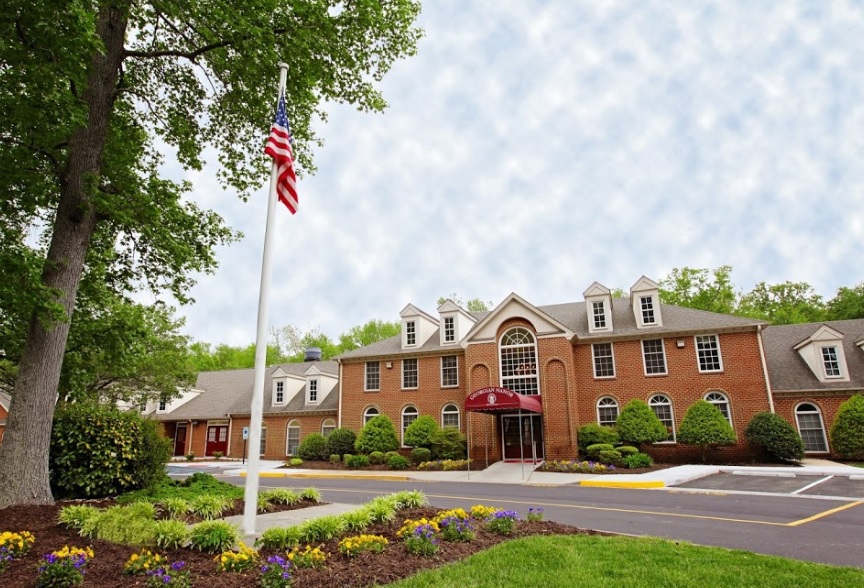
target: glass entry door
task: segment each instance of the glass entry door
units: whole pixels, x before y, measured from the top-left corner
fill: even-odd
[[[535,458],[542,461],[544,454],[542,426],[542,416],[535,414],[526,414],[521,416],[517,415],[501,415],[502,441],[505,460],[519,460],[523,458],[528,462]],[[520,427],[521,429],[521,446],[520,443]]]

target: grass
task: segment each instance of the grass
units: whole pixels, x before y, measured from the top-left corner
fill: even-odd
[[[199,472],[180,482],[169,479],[165,479],[158,484],[151,488],[139,490],[122,495],[117,498],[117,502],[126,503],[138,501],[163,502],[168,499],[180,498],[190,501],[197,496],[203,494],[221,496],[232,499],[242,499],[244,494],[244,488],[220,481],[211,475]]]
[[[835,588],[841,586],[859,586],[864,584],[864,570],[845,567],[836,567],[756,554],[744,551],[705,547],[657,539],[576,535],[552,537],[531,537],[502,544],[452,565],[426,572],[388,586],[388,588],[477,588],[520,587],[569,588],[587,586],[594,588],[689,588],[696,585],[702,588],[797,588],[804,583],[810,588]]]

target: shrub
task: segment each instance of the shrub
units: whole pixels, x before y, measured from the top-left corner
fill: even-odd
[[[864,458],[864,396],[856,394],[840,405],[835,421],[830,430],[830,437],[834,451],[844,457],[852,459],[859,459]]]
[[[621,463],[622,457],[620,453],[614,449],[609,450],[604,450],[600,451],[597,455],[597,460],[601,463],[606,465],[613,464],[617,465]]]
[[[351,532],[357,532],[366,529],[372,522],[372,513],[368,508],[364,507],[341,514],[345,525],[345,530]]]
[[[288,467],[297,467],[302,466],[304,462],[303,459],[299,458],[291,458],[287,463]]]
[[[586,452],[587,456],[592,459],[597,459],[600,452],[605,451],[611,451],[615,449],[613,445],[609,444],[599,443],[587,447]]]
[[[424,447],[415,447],[411,452],[411,461],[415,464],[419,464],[431,460],[432,451]]]
[[[309,500],[315,502],[321,502],[321,494],[317,489],[313,487],[308,488],[304,489],[300,492],[300,496],[302,499]]]
[[[395,520],[397,508],[393,502],[386,500],[376,499],[369,502],[367,506],[371,520],[376,523],[385,523]]]
[[[379,451],[375,451],[369,454],[369,460],[370,464],[374,464],[376,465],[385,463],[384,462],[385,457],[383,453]]]
[[[642,453],[636,453],[624,456],[621,461],[623,465],[630,469],[651,467],[653,464],[653,460],[649,455]]]
[[[319,433],[311,433],[304,438],[299,445],[297,452],[297,457],[306,460],[310,460],[314,461],[325,460],[330,453],[326,447],[327,440]]]
[[[401,455],[398,451],[392,450],[394,451],[388,451],[384,453],[384,456],[385,464],[392,456],[397,455]]]
[[[387,462],[388,467],[393,470],[403,470],[409,468],[409,461],[404,457],[400,455],[394,455],[389,458]]]
[[[428,505],[428,500],[424,492],[416,490],[397,491],[389,496],[397,505],[397,509],[410,508],[416,508]]]
[[[369,466],[370,461],[367,455],[355,455],[350,457],[351,458],[345,462],[347,466],[353,469],[358,469]]]
[[[327,437],[325,447],[326,453],[331,455],[335,454],[340,456],[344,454],[353,452],[356,439],[356,434],[349,429],[341,428],[337,428],[330,433]]]
[[[190,532],[189,539],[191,548],[204,552],[213,553],[220,553],[231,549],[240,542],[240,533],[238,527],[225,521],[204,521],[193,526]]]
[[[745,437],[748,442],[761,447],[763,454],[775,460],[797,462],[804,458],[804,445],[801,437],[792,425],[777,414],[768,412],[762,412],[755,415],[748,424],[745,430]]]
[[[162,504],[170,518],[176,519],[181,518],[190,512],[191,508],[191,504],[186,499],[179,497],[171,497],[164,500]]]
[[[428,415],[420,415],[405,429],[404,440],[404,444],[413,447],[417,447],[430,448],[432,443],[432,437],[439,429],[438,425],[434,418]]]
[[[155,508],[149,503],[138,502],[127,506],[114,506],[102,511],[97,515],[85,520],[81,527],[80,535],[127,545],[142,545],[154,543],[155,537]]]
[[[272,508],[273,504],[269,496],[265,493],[260,493],[257,495],[256,506],[257,512],[262,513],[268,512]]]
[[[373,451],[378,451],[385,452],[398,449],[400,445],[395,429],[391,420],[385,415],[378,415],[371,419],[366,424],[361,430],[359,435],[356,440],[354,448],[359,452],[367,454]]]
[[[627,403],[618,416],[616,423],[616,429],[621,441],[638,446],[649,443],[653,443],[667,440],[669,436],[666,426],[662,423],[647,403],[637,398]]]
[[[189,530],[184,522],[176,520],[161,520],[154,523],[154,530],[155,542],[157,546],[163,549],[177,549],[184,546],[189,541]]]
[[[287,527],[274,527],[264,530],[255,544],[265,549],[273,549],[284,550],[295,546],[301,541],[301,529],[299,525]]]
[[[615,451],[616,450],[624,457],[635,454],[639,452],[638,448],[631,446],[624,445],[624,446],[615,447]]]
[[[580,451],[584,453],[589,446],[600,443],[614,445],[618,443],[620,439],[615,427],[603,426],[596,424],[587,424],[578,428],[577,433],[577,442]]]
[[[713,446],[734,444],[737,438],[731,426],[718,408],[705,400],[699,400],[690,407],[685,415],[678,432],[678,441],[683,444],[699,446],[703,463],[706,461],[706,449]]]
[[[214,451],[213,454],[214,459],[217,461],[222,460],[220,459],[224,457],[224,452],[218,451]]]
[[[292,490],[287,488],[275,488],[264,491],[262,494],[268,497],[271,503],[277,504],[294,505],[300,501],[300,496]]]
[[[54,496],[82,498],[113,496],[136,489],[149,487],[166,478],[165,465],[171,454],[170,441],[160,434],[156,423],[133,411],[123,412],[114,407],[83,403],[71,403],[57,410],[54,420],[51,439],[49,468]]]
[[[330,463],[335,464],[340,464],[342,460],[341,454],[337,454],[333,453],[335,454],[331,454],[329,459]]]
[[[222,513],[229,509],[233,506],[233,501],[223,496],[208,494],[202,494],[193,498],[190,502],[190,508],[192,512],[207,520],[211,520],[220,517]]]
[[[606,465],[591,461],[565,460],[547,460],[539,469],[539,471],[574,473],[601,473],[614,470],[614,465]]]
[[[72,529],[80,530],[86,520],[95,516],[99,516],[100,512],[98,508],[88,505],[72,505],[61,508],[58,519],[60,524]],[[3,542],[0,542],[1,547]]]
[[[350,460],[353,459],[354,455],[355,454],[347,453],[342,456],[342,463],[346,465],[347,465]]]
[[[437,430],[431,437],[431,446],[432,454],[435,459],[456,460],[465,459],[467,454],[466,438],[457,429],[451,428],[445,428]]]

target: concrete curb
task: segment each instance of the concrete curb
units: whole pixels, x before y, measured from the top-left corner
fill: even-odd
[[[265,478],[285,478],[308,479],[359,479],[379,481],[408,481],[412,479],[408,476],[402,475],[378,475],[356,474],[324,474],[298,473],[288,472],[284,473],[278,472],[261,472],[258,477]],[[243,472],[238,475],[243,478],[247,476],[247,472]]]
[[[594,487],[618,488],[639,489],[653,489],[666,487],[665,481],[659,480],[631,481],[594,479],[590,480],[583,480],[579,482],[579,486]]]

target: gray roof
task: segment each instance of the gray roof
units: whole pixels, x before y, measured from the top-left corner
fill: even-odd
[[[864,337],[864,319],[769,326],[763,331],[763,342],[771,387],[773,392],[781,392],[823,390],[864,390],[864,351],[854,343]],[[850,381],[846,382],[821,382],[793,346],[812,336],[823,324],[843,334],[843,348]]]
[[[168,413],[151,413],[154,419],[168,421],[195,419],[200,420],[226,418],[228,414],[250,414],[252,391],[254,380],[254,369],[246,369],[200,372],[194,387],[201,394]],[[273,373],[280,367],[286,373],[302,377],[310,366],[310,362],[281,364],[267,367],[265,374],[265,391],[264,414],[291,412],[317,412],[327,410],[336,410],[338,403],[338,395],[335,390],[322,400],[321,404],[308,408],[305,403],[305,386],[286,406],[274,407],[270,405],[268,392]],[[332,360],[314,362],[315,366],[323,373],[338,377],[338,364]]]
[[[585,301],[535,307],[576,334],[577,340],[588,340],[643,337],[649,337],[653,335],[669,336],[682,333],[713,333],[727,331],[754,329],[759,325],[767,325],[764,321],[663,304],[659,305],[663,326],[639,329],[628,298],[614,298],[612,305],[613,332],[590,334]],[[407,351],[401,347],[401,336],[395,336],[340,355],[338,359],[354,359],[412,354],[422,354],[462,349],[457,345],[441,346],[439,337],[434,335],[421,346]],[[471,313],[480,321],[490,313]]]

